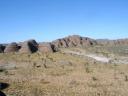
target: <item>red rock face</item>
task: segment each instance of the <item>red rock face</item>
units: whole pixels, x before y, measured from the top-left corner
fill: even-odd
[[[74,36],[71,36],[64,38],[53,41],[52,44],[56,46],[58,48],[62,48],[75,47],[85,47],[93,45],[97,44],[96,43],[96,41],[92,39],[84,37],[81,37],[77,35],[72,35]]]
[[[102,40],[97,40],[97,44],[100,45],[106,46],[107,45],[111,46],[122,45],[128,45],[128,39],[124,39],[112,40],[104,40],[100,39]]]
[[[107,46],[109,45],[111,46],[122,45],[128,45],[128,39],[124,39],[112,40],[104,40],[106,39],[97,40],[91,39],[87,37],[83,37],[76,35],[72,35],[74,36],[70,36],[60,39],[58,39],[50,43],[39,43],[39,44],[34,40],[29,40],[18,44],[14,42],[15,43],[7,44],[0,44],[0,53],[4,52],[7,53],[12,52],[27,53],[33,53],[38,51],[44,53],[53,52],[57,52],[59,48],[63,48],[76,47],[83,47],[83,48],[91,46],[100,45],[104,46],[108,45]]]
[[[39,52],[44,53],[48,53],[57,52],[58,50],[53,44],[49,43],[39,43],[38,50]]]
[[[116,44],[122,45],[120,44],[124,45],[128,45],[128,39],[117,39],[119,40],[115,40]]]
[[[5,50],[3,51],[6,53],[14,52],[18,52],[19,48],[17,44],[18,43],[13,42],[15,43],[12,43],[6,46]]]
[[[54,52],[53,48],[52,50],[52,45],[49,43],[40,43],[38,47],[38,51],[42,53],[47,53]]]
[[[74,46],[74,47],[77,46],[79,47],[80,45],[81,47],[82,37],[75,35],[74,36],[70,36],[68,37],[70,42],[69,42],[71,47]]]
[[[67,48],[68,47],[67,43],[65,39],[59,39],[52,42],[52,43],[55,47],[60,48],[60,47]]]
[[[34,40],[30,40],[26,41],[22,43],[21,42],[21,47],[19,51],[21,53],[33,53],[37,51],[38,49],[37,50],[38,45],[36,41]]]

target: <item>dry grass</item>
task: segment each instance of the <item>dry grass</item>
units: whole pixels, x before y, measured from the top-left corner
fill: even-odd
[[[127,78],[128,74],[128,65],[124,64],[117,65],[113,64],[92,63],[92,61],[88,58],[83,58],[67,54],[61,53],[57,52],[59,53],[49,54],[42,54],[38,53],[32,54],[0,54],[0,61],[2,65],[3,63],[10,64],[15,64],[15,68],[7,69],[5,73],[5,71],[1,71],[0,74],[0,82],[4,82],[10,84],[9,88],[2,90],[9,96],[127,96],[128,82]]]

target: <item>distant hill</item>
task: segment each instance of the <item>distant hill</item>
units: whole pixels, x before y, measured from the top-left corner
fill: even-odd
[[[55,40],[51,42],[47,42],[43,43],[45,42],[38,43],[34,40],[28,40],[23,42],[17,43],[14,42],[10,44],[0,44],[0,53],[9,53],[13,52],[26,53],[33,53],[38,51],[39,52],[45,53],[52,52],[56,52],[60,49],[58,48],[63,48],[78,47],[83,47],[81,48],[92,46],[98,45],[101,46],[106,46],[111,45],[109,46],[124,45],[128,45],[128,39],[119,39],[115,40],[101,39],[93,39],[88,37],[84,37],[77,35],[74,35],[70,36],[63,38]]]

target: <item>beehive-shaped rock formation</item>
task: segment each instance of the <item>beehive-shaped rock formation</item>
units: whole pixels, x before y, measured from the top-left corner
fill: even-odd
[[[57,51],[54,46],[55,45],[53,45],[50,43],[40,43],[38,47],[38,51],[42,53],[48,53]]]
[[[20,50],[18,51],[21,53],[33,53],[37,51],[38,49],[37,50],[38,45],[36,41],[34,40],[30,40],[26,41],[20,44],[21,46]]]
[[[65,37],[67,38],[58,39],[52,42],[52,43],[55,47],[59,48],[64,47],[62,48],[75,47],[87,47],[93,45],[97,44],[96,43],[96,41],[92,39],[86,37],[82,37],[78,35],[72,35],[74,36]]]
[[[7,45],[4,51],[6,53],[17,52],[19,49],[19,45],[18,47],[17,43],[13,42],[13,43]]]

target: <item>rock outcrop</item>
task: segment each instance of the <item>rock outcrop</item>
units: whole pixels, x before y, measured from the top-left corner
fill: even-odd
[[[62,48],[75,47],[86,47],[91,46],[96,44],[96,41],[92,39],[85,37],[81,37],[77,35],[72,35],[74,36],[71,36],[64,38],[53,41],[52,44],[58,48]]]
[[[27,41],[26,41],[20,44],[20,48],[21,47],[19,51],[19,53],[33,53],[37,51],[38,49],[38,45],[36,41],[34,40],[29,40]]]
[[[107,45],[111,46],[124,45],[128,45],[128,39],[120,39],[114,40],[102,39],[98,39],[100,40],[96,40],[98,45],[106,46]]]
[[[100,46],[111,46],[124,45],[128,45],[128,39],[121,39],[113,40],[103,39],[99,39],[97,40],[86,37],[82,37],[78,35],[71,35],[73,36],[69,36],[61,39],[58,39],[52,42],[48,43],[39,43],[39,44],[34,40],[29,40],[24,42],[18,43],[18,44],[14,42],[15,43],[7,44],[0,44],[0,53],[8,53],[12,52],[27,53],[33,53],[38,51],[43,53],[56,52],[60,49],[58,48],[64,48],[79,47],[85,48],[91,46],[99,45]]]
[[[0,53],[3,53],[5,48],[5,46],[1,44],[0,45]]]
[[[38,50],[39,52],[43,53],[47,53],[56,52],[57,50],[56,51],[55,46],[50,43],[39,43]]]
[[[10,44],[9,44],[6,46],[4,51],[5,53],[18,52],[19,48],[18,44],[14,42]]]

